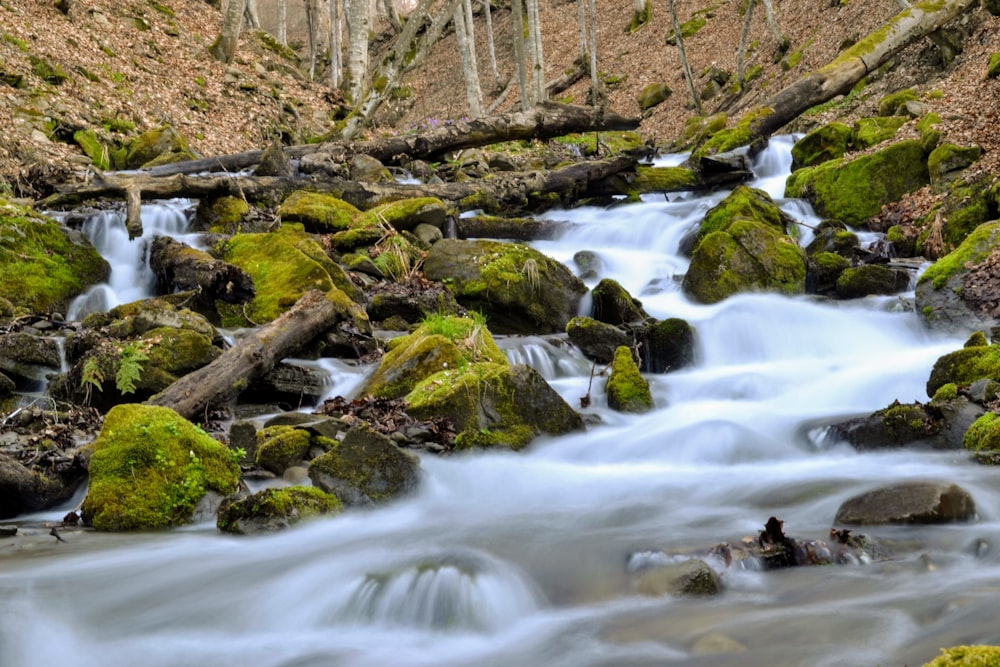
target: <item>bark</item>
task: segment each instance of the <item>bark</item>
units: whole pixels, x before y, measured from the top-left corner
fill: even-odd
[[[756,0],[748,0],[737,55],[736,75],[738,84],[742,86],[744,82],[746,65],[745,60],[746,49],[748,44],[753,11]]]
[[[287,45],[287,15],[286,0],[277,0],[277,10],[278,14],[277,19],[277,33],[276,37],[280,44]]]
[[[453,19],[457,43],[462,63],[466,92],[467,101],[469,108],[469,115],[474,118],[482,116],[482,98],[474,49],[474,38],[471,32],[471,4],[466,0],[455,9]],[[469,11],[465,11],[467,4]]]
[[[308,45],[307,58],[310,81],[315,80],[315,71],[317,55],[318,29],[318,13],[317,0],[306,0],[305,7],[305,11],[307,30],[307,41]]]
[[[208,365],[184,376],[148,400],[146,404],[171,408],[186,419],[196,419],[212,406],[225,403],[236,398],[240,391],[271,370],[284,358],[292,355],[319,335],[332,327],[343,314],[338,311],[338,307],[319,291],[310,291],[301,297],[294,306],[272,322],[253,331]]]
[[[526,5],[533,66],[533,82],[534,88],[533,97],[536,104],[545,100],[545,75],[543,47],[538,4],[538,0],[526,0]]]
[[[511,7],[511,16],[513,32],[513,46],[522,110],[526,111],[532,107],[534,101],[529,79],[529,75],[527,46],[525,42],[524,29],[525,21],[523,0],[512,0]]]
[[[671,17],[679,55],[683,71],[695,109],[698,115],[703,115],[700,97],[696,92],[693,75],[686,54],[684,46],[682,33],[675,6],[673,0],[668,0],[668,6]]]
[[[168,237],[156,237],[150,251],[150,267],[156,276],[158,284],[166,292],[197,290],[210,301],[218,299],[228,303],[244,303],[256,296],[252,278],[241,269]]]
[[[888,23],[840,54],[836,59],[819,69],[806,74],[779,92],[761,107],[750,112],[758,116],[758,120],[749,124],[750,136],[747,143],[754,143],[771,135],[810,108],[847,92],[863,78],[911,43],[936,31],[960,15],[974,4],[976,0],[953,0],[949,2],[932,1],[918,3],[894,16]]]
[[[580,56],[581,60],[586,61],[588,57],[588,40],[587,35],[588,33],[586,17],[586,0],[577,0],[577,18],[579,31],[580,45]]]
[[[563,72],[560,76],[547,84],[546,89],[548,97],[551,98],[565,90],[580,80],[587,74],[588,66],[585,58],[577,58],[568,69]]]
[[[347,10],[348,37],[349,41],[348,62],[349,88],[348,94],[350,101],[356,104],[361,100],[365,87],[368,68],[368,36],[370,29],[370,17],[369,10],[370,6],[368,0],[349,0]]]
[[[482,238],[521,241],[526,242],[556,239],[564,230],[563,223],[546,220],[536,220],[532,218],[514,218],[494,216],[475,216],[473,217],[459,217],[456,221],[456,237],[460,239],[471,239]]]
[[[246,0],[246,4],[244,16],[246,24],[251,30],[260,30],[260,24],[256,1],[257,0]]]
[[[497,63],[493,31],[491,0],[482,0],[483,9],[486,23],[487,39],[487,46],[491,71],[494,81],[495,86],[498,90],[502,85]]]
[[[219,36],[215,42],[209,49],[211,54],[216,60],[226,63],[230,63],[234,57],[239,37],[241,31],[246,4],[246,0],[230,0],[224,15],[222,29]]]
[[[786,51],[790,43],[788,39],[781,31],[777,21],[771,0],[761,0],[764,5],[768,25],[778,44],[780,50]]]
[[[599,104],[603,95],[603,90],[599,76],[597,65],[598,59],[597,55],[598,51],[596,21],[596,0],[590,0],[590,69],[592,85],[592,102],[595,106]]]
[[[342,59],[341,55],[342,47],[341,19],[340,6],[341,0],[330,0],[329,10],[330,22],[330,49],[331,87],[336,89],[340,87],[342,82]]]
[[[386,18],[390,24],[394,33],[398,34],[402,31],[403,25],[396,8],[394,0],[383,0],[382,4]]]

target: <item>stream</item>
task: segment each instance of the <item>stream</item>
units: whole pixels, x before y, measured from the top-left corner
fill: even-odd
[[[581,433],[537,439],[526,451],[422,457],[423,485],[416,495],[372,511],[352,511],[267,537],[237,538],[218,534],[211,522],[163,533],[92,536],[39,553],[0,557],[0,665],[7,667],[281,667],[486,666],[619,667],[673,664],[724,666],[921,665],[956,643],[1000,643],[1000,468],[976,465],[960,452],[889,451],[863,454],[824,438],[824,424],[874,411],[894,401],[927,400],[924,385],[936,358],[962,346],[964,339],[931,335],[900,296],[841,301],[759,294],[735,296],[711,307],[691,303],[679,290],[687,260],[677,254],[678,243],[724,195],[647,195],[640,204],[550,211],[545,217],[569,224],[563,239],[532,244],[569,265],[576,251],[591,250],[601,258],[601,277],[616,278],[655,318],[684,317],[697,329],[696,364],[679,372],[648,376],[657,409],[639,416],[608,411],[601,378],[594,381],[588,410],[603,421]],[[864,528],[860,532],[905,544],[897,559],[861,565],[803,567],[777,571],[731,568],[723,572],[724,592],[712,598],[642,597],[625,569],[629,554],[650,548],[688,555],[759,533],[769,516],[779,517],[790,537],[825,539],[843,500],[881,485],[902,480],[941,480],[960,484],[975,498],[979,520],[959,525]],[[543,336],[499,340],[511,360],[532,364],[572,406],[589,390],[591,363]],[[756,186],[780,198],[790,162],[790,139],[778,137],[755,162]],[[331,395],[353,388],[366,369],[337,365]],[[803,201],[781,201],[783,209],[809,225],[817,221]],[[116,274],[130,261],[111,258]],[[122,285],[140,283],[133,273]]]

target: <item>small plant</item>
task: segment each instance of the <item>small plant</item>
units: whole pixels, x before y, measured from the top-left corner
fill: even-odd
[[[144,362],[148,360],[148,355],[135,343],[131,343],[122,347],[120,354],[119,365],[116,374],[116,386],[123,395],[136,392],[135,382],[140,379]]]
[[[89,405],[91,398],[93,388],[96,388],[99,392],[103,392],[103,383],[105,379],[104,375],[99,366],[97,357],[90,357],[85,362],[82,368],[81,375],[81,384],[85,391],[84,404]]]

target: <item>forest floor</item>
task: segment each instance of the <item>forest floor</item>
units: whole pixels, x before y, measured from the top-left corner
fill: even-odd
[[[40,171],[49,176],[83,171],[89,162],[69,140],[76,129],[93,128],[114,139],[165,124],[174,125],[198,153],[208,156],[261,148],[276,136],[293,143],[306,141],[327,131],[343,112],[341,95],[328,86],[322,66],[315,81],[308,81],[298,60],[269,47],[266,39],[246,30],[232,65],[214,62],[206,51],[221,27],[220,12],[200,0],[74,0],[65,15],[50,0],[0,0],[0,176],[17,195],[30,196]],[[803,131],[821,123],[874,115],[878,100],[886,93],[913,86],[929,109],[941,115],[943,141],[982,146],[985,155],[975,168],[1000,173],[1000,80],[985,78],[990,55],[1000,50],[1000,19],[977,7],[951,25],[962,37],[964,49],[950,65],[943,67],[937,47],[924,38],[871,74],[862,90],[801,118],[788,130]],[[803,74],[831,61],[841,48],[874,30],[899,10],[892,0],[817,3],[806,0],[775,1],[778,25],[791,44],[783,56],[759,5],[751,22],[749,66],[760,65],[760,74],[740,100],[726,102],[724,93],[703,102],[705,114],[724,109],[732,115],[761,102]],[[647,140],[668,144],[694,113],[675,48],[665,43],[672,26],[663,3],[655,3],[651,22],[630,34],[631,1],[597,0],[598,69],[608,83],[609,108],[625,116],[639,116],[638,95],[650,83],[665,83],[674,93],[663,103],[643,115],[640,132]],[[425,64],[406,78],[413,95],[384,107],[370,133],[394,133],[467,115],[461,64],[454,35],[449,33],[436,47]],[[704,26],[684,42],[700,92],[714,71],[734,72],[743,20],[738,0],[720,0],[716,4],[679,0],[676,4],[681,21],[704,19]],[[546,81],[556,78],[580,52],[576,4],[567,0],[541,0]],[[507,81],[514,74],[509,13],[499,1],[492,17],[500,81]],[[480,76],[488,107],[498,93],[487,57],[486,24],[481,15],[476,24]],[[584,104],[590,84],[585,79],[558,97]],[[42,61],[62,74],[45,81]],[[510,110],[518,104],[515,93],[498,110]]]

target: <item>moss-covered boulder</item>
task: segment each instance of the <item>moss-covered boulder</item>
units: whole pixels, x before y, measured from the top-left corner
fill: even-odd
[[[850,266],[850,262],[841,255],[831,252],[824,251],[809,255],[807,266],[806,291],[811,294],[831,295],[836,292],[837,282],[841,274]]]
[[[799,294],[805,292],[806,262],[804,253],[794,240],[765,223],[746,219],[737,219],[724,231],[711,232],[697,245],[682,285],[685,292],[700,303],[715,303],[738,293],[753,291],[768,291],[789,294]]]
[[[969,492],[953,483],[937,482],[909,481],[881,487],[850,498],[843,502],[837,512],[834,523],[852,525],[907,524],[934,524],[969,521],[976,517],[975,503]]]
[[[332,233],[350,228],[353,221],[361,216],[361,212],[354,206],[332,195],[301,190],[291,194],[282,202],[277,211],[283,222],[294,222],[301,223],[306,231],[317,233]]]
[[[685,126],[680,135],[671,147],[671,151],[678,152],[689,150],[704,143],[707,139],[725,128],[728,118],[727,114],[722,112],[707,116],[693,116],[687,119]]]
[[[284,425],[276,425],[263,428],[256,433],[255,464],[278,475],[282,475],[288,467],[301,464],[308,453],[311,442],[311,434],[306,430]]]
[[[910,280],[909,275],[906,271],[889,268],[885,266],[873,264],[868,264],[855,267],[846,268],[841,272],[836,281],[836,297],[843,299],[849,299],[872,295],[886,295],[898,293],[908,289]]]
[[[217,527],[221,532],[242,535],[277,532],[304,521],[326,515],[338,514],[344,506],[337,497],[315,487],[305,486],[293,486],[281,488],[269,488],[242,498],[231,498],[224,501],[217,512]]]
[[[997,78],[1000,74],[1000,52],[996,52],[991,55],[988,63],[987,74],[987,78]]]
[[[0,296],[16,308],[24,308],[33,313],[65,312],[70,300],[91,285],[106,280],[111,268],[83,234],[70,230],[26,207],[16,205],[0,199],[0,285]]]
[[[832,122],[811,131],[793,145],[792,150],[792,170],[814,166],[824,162],[842,157],[849,149],[852,138],[852,128],[844,123]]]
[[[992,174],[980,173],[967,177],[963,174],[947,181],[942,187],[946,195],[943,201],[928,212],[924,218],[925,223],[918,237],[919,249],[923,255],[932,258],[939,258],[957,247],[980,225],[995,219],[1000,212],[989,189]]]
[[[642,376],[629,348],[621,345],[616,351],[611,366],[611,373],[606,383],[605,388],[609,407],[614,410],[622,412],[639,413],[646,412],[652,409],[654,405],[648,382]]]
[[[1000,421],[997,414],[993,412],[986,412],[969,427],[963,439],[963,446],[966,450],[978,452],[1000,453]]]
[[[787,233],[794,220],[780,209],[765,191],[741,185],[736,187],[727,197],[707,212],[698,229],[696,236],[696,244],[712,232],[725,231],[737,220],[751,220],[765,224],[781,234]]]
[[[878,103],[878,115],[883,117],[897,115],[907,102],[917,101],[919,97],[917,93],[914,89],[903,89],[886,95],[881,98]]]
[[[111,169],[115,166],[112,162],[112,153],[113,147],[99,137],[97,133],[92,129],[80,130],[73,132],[73,139],[87,157],[89,157],[95,168],[103,171]]]
[[[962,171],[969,167],[979,159],[983,150],[978,146],[961,146],[951,143],[942,143],[932,150],[927,159],[930,182],[934,187],[939,189],[949,182],[959,177]]]
[[[429,224],[440,229],[444,228],[449,216],[449,211],[447,207],[440,199],[431,197],[420,197],[384,203],[364,212],[357,222],[357,226],[365,227],[383,225],[387,224],[398,231],[413,231],[419,224]]]
[[[250,206],[244,198],[230,196],[220,196],[222,197],[206,198],[200,200],[195,213],[194,228],[222,234],[235,234],[245,230],[241,228],[244,220],[250,212]]]
[[[767,141],[755,129],[762,121],[773,112],[770,108],[764,107],[743,114],[735,126],[718,131],[692,152],[692,158],[697,159],[731,151],[744,146],[749,146],[753,149],[752,142],[758,142],[758,148],[763,146]]]
[[[838,220],[854,226],[860,226],[880,211],[883,205],[897,201],[904,195],[928,184],[929,177],[924,150],[919,141],[911,140],[894,144],[875,153],[850,160],[840,159],[829,161],[815,167],[800,169],[791,175],[786,184],[785,196],[807,199],[819,215]]]
[[[646,86],[640,93],[637,101],[641,110],[647,111],[667,100],[673,91],[665,84],[661,82],[656,82]]]
[[[181,525],[190,520],[197,505],[209,490],[225,495],[233,494],[238,488],[240,471],[234,453],[219,443],[198,427],[184,419],[168,408],[131,404],[114,407],[106,417],[99,436],[91,446],[93,452],[89,463],[90,485],[82,507],[83,521],[99,530],[112,531],[153,529]]]
[[[988,379],[1000,382],[1000,346],[994,345],[966,347],[942,356],[934,364],[926,385],[927,396],[934,396],[938,389],[947,384],[954,384],[960,387],[968,386],[979,380]]]
[[[989,667],[1000,664],[1000,646],[976,645],[974,646],[957,646],[942,650],[942,655],[925,664],[924,667]],[[996,3],[996,9],[992,11],[996,15],[1000,15],[1000,3]]]
[[[592,316],[598,321],[614,325],[621,325],[640,322],[649,318],[640,301],[631,296],[618,282],[612,279],[603,279],[591,290],[592,304]]]
[[[582,418],[545,381],[538,372],[528,366],[483,362],[469,365],[458,371],[445,370],[429,377],[415,387],[407,396],[410,414],[419,419],[441,416],[449,418],[458,432],[455,446],[461,449],[476,447],[498,447],[520,450],[540,433],[556,435],[583,428]]]
[[[529,334],[562,332],[571,318],[576,315],[580,299],[586,292],[586,286],[562,264],[525,245],[485,240],[470,241],[443,239],[432,246],[423,267],[427,278],[445,282],[454,292],[459,303],[467,308],[484,314],[492,332],[499,334]]]
[[[405,396],[421,381],[434,374],[447,369],[458,370],[469,364],[486,361],[498,364],[507,364],[507,358],[497,346],[483,319],[477,316],[463,317],[435,315],[428,318],[411,334],[390,340],[388,351],[362,388],[360,393],[385,398],[397,398]]]
[[[642,342],[643,358],[642,370],[651,373],[663,373],[679,370],[693,363],[695,356],[695,330],[687,321],[680,318],[667,318],[642,328],[636,338]]]
[[[992,325],[993,320],[992,309],[995,304],[995,289],[990,288],[994,262],[990,261],[1000,235],[1000,222],[990,222],[978,226],[955,250],[940,258],[919,277],[915,293],[915,304],[917,311],[932,328],[950,331],[970,330]]]
[[[834,439],[847,442],[860,451],[911,448],[952,450],[959,447],[965,430],[982,412],[981,408],[973,405],[966,399],[962,399],[962,405],[951,403],[947,405],[914,403],[902,404],[897,402],[870,415],[851,419],[831,426],[830,434]]]
[[[862,150],[876,145],[893,137],[906,122],[907,118],[900,116],[885,117],[863,118],[856,121],[851,131],[851,141],[855,150]]]
[[[816,229],[814,237],[806,248],[807,255],[812,256],[818,253],[825,252],[834,253],[849,260],[853,259],[860,244],[860,240],[856,234],[848,230],[843,223],[831,220],[824,220]]]
[[[86,477],[86,471],[82,457],[74,457],[73,461],[65,465],[51,466],[48,459],[33,465],[23,463],[7,453],[0,452],[0,519],[8,519],[25,513],[43,510],[58,506],[69,500]],[[0,399],[8,391],[13,392],[15,385],[0,372]],[[51,441],[44,439],[39,443],[39,451],[50,446]],[[9,411],[5,404],[0,410],[7,414],[14,409],[12,403]]]
[[[331,260],[317,243],[300,231],[286,225],[276,231],[262,234],[239,234],[222,243],[218,250],[223,260],[235,265],[251,276],[257,295],[248,305],[229,304],[218,301],[216,305],[224,326],[231,327],[257,325],[269,322],[293,305],[307,291],[317,289],[326,293],[328,298],[339,305],[362,330],[368,330],[367,316],[354,300],[360,298],[360,292],[340,266]]]
[[[637,194],[664,192],[675,192],[693,188],[698,184],[699,176],[694,169],[687,167],[673,167],[637,165],[636,170],[636,178],[623,188],[628,194]]]
[[[129,145],[125,159],[124,168],[129,169],[148,168],[160,165],[195,159],[199,157],[190,147],[186,139],[171,126],[162,126],[150,130],[135,138]]]
[[[376,432],[365,426],[358,426],[350,429],[336,447],[311,461],[309,467],[309,476],[315,486],[336,496],[346,505],[353,506],[384,502],[404,495],[416,489],[419,482],[420,473],[418,457],[397,447],[389,438]]]
[[[600,364],[607,364],[612,361],[616,349],[621,346],[630,344],[631,340],[629,335],[621,328],[598,320],[591,317],[575,317],[568,322],[566,329],[566,333],[570,342],[581,350],[586,357]]]

